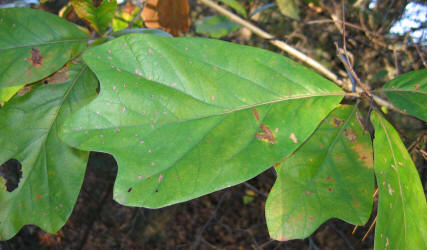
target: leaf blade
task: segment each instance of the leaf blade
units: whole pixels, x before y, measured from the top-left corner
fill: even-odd
[[[97,32],[102,35],[108,27],[109,23],[113,20],[114,14],[117,7],[117,3],[116,0],[101,0],[98,7],[94,5],[95,1],[89,0],[71,0],[71,4],[76,12],[76,14],[93,28]]]
[[[424,194],[418,173],[412,160],[400,138],[396,130],[377,112],[373,112],[371,119],[375,128],[374,150],[375,166],[375,170],[378,186],[379,194],[378,211],[375,234],[375,249],[416,249],[427,245],[427,206]]]
[[[278,240],[301,239],[309,236],[324,222],[330,218],[338,218],[353,224],[363,225],[368,220],[372,209],[374,184],[372,147],[369,135],[365,134],[361,128],[356,118],[357,107],[341,106],[332,111],[313,134],[293,155],[277,165],[277,179],[267,199],[266,206],[266,218],[269,231],[271,237]]]
[[[427,68],[426,69],[414,71],[401,75],[396,78],[385,84],[381,90],[386,94],[387,98],[395,104],[399,108],[427,122]]]
[[[58,126],[74,111],[95,96],[96,80],[93,74],[84,64],[72,65],[68,72],[69,79],[65,82],[46,85],[38,84],[33,91],[23,96],[14,97],[4,108],[0,109],[0,144],[4,146],[0,152],[0,159],[1,163],[13,158],[21,162],[22,166],[22,177],[17,188],[11,192],[0,189],[0,233],[1,240],[9,239],[18,232],[21,227],[26,224],[34,224],[40,226],[43,230],[53,233],[63,226],[71,213],[82,183],[88,156],[88,152],[72,149],[59,140],[57,136]]]
[[[273,164],[273,159],[280,159],[294,150],[310,135],[319,122],[342,98],[342,91],[330,82],[287,59],[276,54],[258,49],[207,39],[185,38],[169,38],[157,36],[133,34],[121,37],[109,43],[90,50],[84,55],[84,59],[97,75],[102,85],[100,95],[91,104],[74,115],[67,121],[60,133],[61,138],[74,147],[112,153],[120,166],[114,190],[114,197],[119,203],[134,206],[159,207],[185,201],[213,191],[233,185],[253,177]],[[308,109],[313,105],[318,105],[315,114],[283,112]],[[266,133],[268,126],[273,134],[273,142],[264,140],[258,135]],[[230,51],[229,55],[218,57],[216,51]],[[299,126],[302,121],[309,121],[306,126]],[[296,137],[296,141],[289,137],[292,133]],[[82,131],[75,130],[82,125]],[[245,57],[245,64],[240,63]]]
[[[62,67],[66,62],[80,53],[85,47],[89,38],[86,34],[67,21],[54,15],[37,10],[20,8],[21,9],[0,9],[0,52],[2,56],[0,58],[0,88],[5,88],[34,82],[43,78],[53,73]]]

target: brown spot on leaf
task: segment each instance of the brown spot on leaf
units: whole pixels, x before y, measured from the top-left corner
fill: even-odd
[[[253,112],[256,119],[258,122],[260,120],[259,115],[256,109],[257,108],[253,108]]]
[[[37,194],[34,199],[36,200],[40,200],[42,198],[42,194]]]
[[[260,128],[263,132],[264,133],[256,133],[255,136],[258,140],[266,141],[272,143],[273,145],[275,139],[273,134],[269,128],[266,125],[262,124],[261,123]]]
[[[41,66],[44,56],[43,57],[40,53],[40,49],[36,48],[32,48],[31,51],[31,58],[26,60],[31,62],[32,65],[37,66]]]
[[[44,82],[44,83],[49,84],[54,84],[61,83],[65,82],[69,80],[68,75],[68,67],[66,64],[66,66],[62,68],[58,71],[52,75],[46,78]]]
[[[359,155],[359,159],[363,162],[363,166],[370,168],[374,167],[373,166],[373,160],[372,153],[369,146],[363,144],[357,143],[352,146],[352,150],[353,150]]]
[[[310,196],[313,194],[308,190],[306,190],[305,193]]]
[[[331,180],[332,178],[328,176],[328,177],[325,178],[326,183],[327,182]]]
[[[351,129],[345,129],[344,134],[347,139],[354,143],[356,142],[357,138],[357,136],[356,136],[354,131]]]
[[[417,84],[413,87],[417,90],[419,89],[419,84]]]
[[[310,216],[309,219],[311,221],[313,221],[313,217]]]
[[[344,121],[344,120],[334,117],[332,119],[332,125],[336,127],[339,127]]]
[[[294,133],[291,133],[289,138],[295,143],[299,142],[298,141],[298,140]]]

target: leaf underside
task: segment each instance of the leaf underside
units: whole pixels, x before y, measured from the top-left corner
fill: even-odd
[[[168,38],[149,35],[134,34],[121,37],[103,45],[89,50],[83,58],[99,78],[101,85],[100,95],[86,107],[71,116],[60,132],[62,139],[74,147],[86,150],[108,152],[116,158],[119,168],[114,189],[114,199],[124,205],[151,207],[160,207],[188,200],[247,180],[255,176],[295,150],[314,130],[319,122],[340,102],[343,93],[334,84],[284,57],[267,51],[210,39],[184,38]],[[219,57],[218,51],[228,51]]]
[[[426,201],[418,173],[412,160],[398,134],[391,124],[386,121],[379,113],[373,112],[371,119],[375,128],[374,150],[375,166],[375,170],[379,192],[378,212],[375,233],[375,249],[427,249],[427,208]]]
[[[401,75],[396,78],[385,84],[381,90],[385,93],[388,99],[397,107],[427,122],[427,69],[422,70],[412,71],[408,73]]]
[[[363,225],[369,219],[373,202],[374,183],[372,145],[370,136],[364,132],[356,118],[357,107],[353,106],[341,106],[336,109],[324,120],[313,134],[293,155],[277,166],[277,179],[268,197],[266,204],[266,220],[271,238],[279,240],[301,239],[308,237],[326,220],[333,217],[342,219],[352,224]]]
[[[68,61],[80,53],[86,46],[89,37],[72,24],[57,16],[38,10],[22,8],[13,8],[11,9],[0,9],[0,88],[4,88],[31,83],[42,79],[58,70]]]
[[[81,187],[88,157],[88,152],[73,149],[59,140],[57,133],[59,125],[74,111],[89,101],[96,93],[97,82],[93,73],[83,64],[71,64],[68,73],[68,80],[61,83],[44,85],[40,83],[29,93],[23,96],[15,96],[4,108],[0,109],[0,164],[12,158],[22,163],[22,177],[17,188],[11,192],[7,191],[4,184],[4,179],[0,177],[0,240],[9,239],[15,235],[23,225],[30,224],[37,225],[47,232],[54,233],[63,226],[71,213]]]

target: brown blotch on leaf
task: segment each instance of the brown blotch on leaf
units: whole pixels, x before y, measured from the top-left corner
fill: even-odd
[[[349,129],[345,129],[344,134],[347,139],[354,143],[356,142],[357,138],[357,136],[355,134],[353,130]]]
[[[260,128],[263,132],[264,133],[256,133],[255,135],[256,139],[260,140],[267,141],[273,144],[275,139],[273,134],[269,128],[266,125],[262,124],[261,123]]]
[[[352,150],[356,152],[359,156],[359,161],[360,159],[363,163],[363,166],[370,168],[374,167],[373,166],[373,160],[372,153],[369,146],[363,144],[357,143],[352,146]]]
[[[256,119],[258,122],[260,120],[259,115],[256,109],[257,108],[253,108],[253,112]]]
[[[35,200],[40,200],[42,198],[42,194],[37,194],[34,199]]]
[[[103,0],[92,0],[92,2],[95,8],[97,8],[102,4]]]
[[[43,82],[45,84],[54,84],[61,83],[65,82],[69,80],[68,75],[68,67],[66,64],[66,66],[62,68],[58,71],[45,79]]]
[[[294,133],[291,133],[289,138],[295,143],[299,142],[298,141],[298,140]]]
[[[419,84],[417,84],[413,87],[417,90],[419,89]]]
[[[44,56],[43,57],[40,53],[40,49],[36,48],[32,48],[31,51],[31,57],[30,59],[26,58],[25,60],[30,62],[33,66],[41,66]]]
[[[332,121],[332,125],[336,127],[339,127],[344,121],[344,120],[334,117],[333,117]]]

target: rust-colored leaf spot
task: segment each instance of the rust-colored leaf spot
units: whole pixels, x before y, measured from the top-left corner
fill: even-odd
[[[163,176],[161,173],[158,178],[158,182],[160,183],[162,181],[163,177]]]
[[[328,188],[328,190],[330,193],[333,189],[332,188]]]
[[[260,120],[259,115],[256,109],[257,108],[253,108],[253,112],[256,119],[258,122]]]
[[[298,140],[294,133],[291,133],[289,138],[295,143],[299,142],[298,141]]]
[[[336,127],[339,127],[344,121],[344,120],[334,117],[333,117],[332,121],[332,125]]]
[[[43,57],[40,53],[40,49],[36,48],[32,48],[31,51],[31,58],[28,60],[30,61],[32,65],[37,66],[41,66],[44,56]]]
[[[279,163],[275,163],[274,166],[274,167],[278,167],[279,165]]]
[[[67,65],[52,75],[47,78],[43,81],[46,84],[54,84],[61,83],[65,82],[69,80],[68,75],[68,67]]]
[[[327,182],[331,180],[332,178],[328,176],[328,177],[325,178],[326,183]]]
[[[308,190],[306,190],[305,193],[310,196],[313,195],[311,194],[313,193]]]
[[[370,150],[370,146],[358,143],[357,143],[352,146],[352,150],[356,152],[359,156],[359,159],[363,162],[363,166],[370,168],[374,167],[373,166],[373,160],[372,153]]]
[[[160,28],[170,33],[174,36],[178,36],[182,34],[182,32],[188,32],[190,25],[189,11],[189,7],[188,0],[148,0],[146,5],[142,13],[142,17],[145,25],[149,28]]]
[[[313,217],[310,216],[309,219],[311,221],[313,221]]]
[[[37,194],[34,199],[36,200],[40,200],[42,198],[42,194]]]
[[[419,84],[417,84],[413,87],[417,90],[419,89]]]
[[[347,139],[354,143],[356,142],[357,137],[352,129],[345,129],[344,134]]]
[[[273,134],[269,128],[266,125],[262,124],[261,123],[260,128],[263,132],[264,133],[256,133],[255,136],[258,140],[266,141],[272,143],[273,145],[275,139]]]

